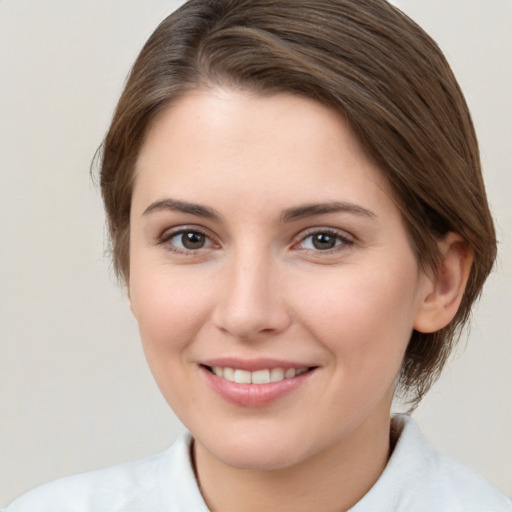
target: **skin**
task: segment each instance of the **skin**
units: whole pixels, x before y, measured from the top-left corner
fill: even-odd
[[[311,100],[285,94],[264,97],[226,88],[192,91],[161,113],[149,130],[137,162],[131,214],[129,294],[150,368],[165,398],[195,438],[195,467],[203,495],[211,510],[346,510],[360,499],[379,477],[388,459],[391,399],[412,328],[428,331],[445,326],[456,312],[471,260],[458,237],[451,235],[439,243],[446,262],[437,280],[420,271],[399,212],[377,167],[367,156],[346,122],[331,110]],[[203,361],[220,356],[252,360],[263,357],[294,361],[315,369],[297,389],[261,407],[247,407],[225,400],[213,390],[204,377]],[[298,206],[335,204],[337,211],[307,210],[298,215]],[[183,230],[204,245],[187,249],[183,244]],[[312,233],[334,243],[332,248],[314,246]]]

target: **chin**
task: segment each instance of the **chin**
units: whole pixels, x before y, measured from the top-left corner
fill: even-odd
[[[208,435],[208,438],[195,437],[196,441],[202,444],[211,455],[221,462],[233,468],[258,471],[268,471],[285,469],[299,463],[306,455],[303,450],[307,436],[295,434],[289,431],[285,432],[278,427],[277,431],[270,429],[258,429],[257,435],[253,429],[243,433],[238,429],[231,429],[231,432],[216,436]]]
[[[219,447],[213,455],[227,465],[234,468],[252,471],[273,471],[285,469],[294,465],[299,462],[300,457],[297,453],[296,449],[284,450],[282,448],[278,451],[273,447],[263,447],[260,445],[252,447],[243,446],[242,448],[230,447],[223,450]]]

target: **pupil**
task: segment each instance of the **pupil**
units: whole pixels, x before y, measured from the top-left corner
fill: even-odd
[[[316,249],[323,250],[330,249],[335,247],[336,241],[335,237],[325,233],[321,233],[313,236],[313,244]]]
[[[195,232],[187,232],[182,235],[182,242],[184,247],[188,249],[198,249],[203,247],[205,242],[205,238],[202,234]]]

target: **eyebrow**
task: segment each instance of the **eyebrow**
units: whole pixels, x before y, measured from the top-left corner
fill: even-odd
[[[281,215],[281,222],[289,222],[313,216],[334,213],[348,213],[373,219],[377,218],[376,214],[369,210],[354,203],[333,201],[331,202],[308,204],[302,205],[284,210]]]
[[[212,209],[198,204],[172,199],[165,199],[163,200],[155,201],[146,208],[143,213],[143,216],[156,212],[165,211],[175,211],[190,214],[201,217],[214,220],[220,220],[221,216]]]
[[[373,219],[377,217],[373,212],[354,203],[333,201],[332,202],[305,204],[283,210],[280,217],[282,223],[284,223],[318,215],[333,213],[348,213]],[[151,203],[143,212],[143,216],[156,212],[165,211],[175,211],[189,214],[217,221],[221,219],[221,215],[213,209],[194,203],[168,198]]]

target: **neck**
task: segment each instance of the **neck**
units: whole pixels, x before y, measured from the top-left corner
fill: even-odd
[[[197,476],[204,499],[212,512],[229,512],[243,510],[247,512],[270,510],[274,512],[309,512],[313,510],[339,512],[348,510],[364,496],[377,480],[386,466],[390,450],[390,423],[389,418],[378,420],[370,419],[334,446],[292,466],[273,470],[250,470],[233,467],[225,464],[209,452],[199,443],[195,442],[195,459]]]

